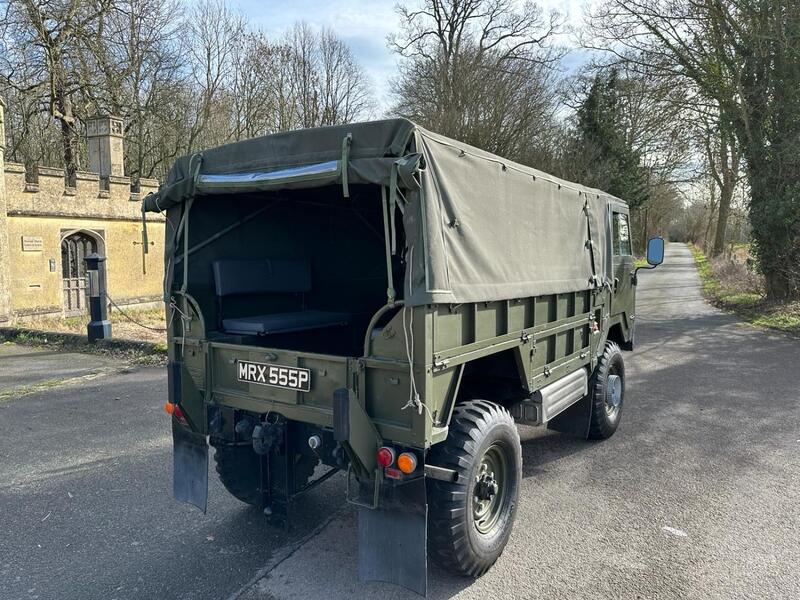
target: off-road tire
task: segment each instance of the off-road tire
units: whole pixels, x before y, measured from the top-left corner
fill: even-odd
[[[229,493],[241,501],[259,508],[263,508],[263,496],[260,490],[260,456],[256,454],[251,445],[236,445],[224,443],[215,443],[212,439],[212,444],[215,448],[215,457],[216,468],[220,481]],[[294,463],[295,492],[308,481],[314,472],[319,460],[306,455],[296,454]]]
[[[601,356],[590,383],[591,418],[588,437],[597,440],[610,438],[618,428],[621,419],[624,401],[625,383],[625,368],[622,352],[615,342],[608,341]],[[610,412],[607,408],[609,404],[611,391],[609,387],[609,377],[612,375],[619,377],[620,395],[616,409]]]
[[[262,494],[260,490],[260,456],[254,452],[251,445],[237,445],[218,443],[215,447],[214,458],[219,479],[228,492],[242,502],[261,508],[263,503]]]
[[[492,402],[481,400],[470,400],[456,405],[446,440],[434,446],[426,458],[426,463],[454,470],[459,474],[454,483],[431,479],[427,479],[428,517],[428,555],[438,564],[449,571],[472,577],[480,577],[494,564],[506,546],[515,520],[521,477],[522,456],[519,435],[513,419],[507,410]],[[497,500],[496,516],[488,531],[481,532],[475,516],[475,501],[481,464],[490,453],[506,460],[503,479],[500,483],[504,495]]]

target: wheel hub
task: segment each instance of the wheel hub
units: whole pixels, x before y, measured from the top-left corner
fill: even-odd
[[[500,445],[493,445],[486,451],[476,472],[472,507],[474,525],[481,534],[491,533],[502,511],[505,495],[505,485],[507,466],[507,460]]]
[[[622,404],[622,376],[611,374],[606,380],[606,410],[610,416],[619,410],[620,405]]]
[[[481,501],[489,501],[499,491],[499,486],[495,478],[495,474],[484,470],[476,479],[476,483],[475,496]]]

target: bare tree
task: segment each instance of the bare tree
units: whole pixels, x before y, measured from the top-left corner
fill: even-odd
[[[185,75],[182,71],[181,44],[179,33],[183,18],[181,6],[176,0],[117,0],[117,4],[106,14],[104,26],[92,47],[92,55],[102,78],[89,95],[95,112],[109,112],[123,117],[126,127],[127,148],[126,157],[126,171],[134,180],[164,173],[167,162],[175,158],[180,146],[174,134],[180,120],[175,111],[175,93],[185,85]]]
[[[2,36],[6,40],[5,51],[0,59],[0,69],[4,83],[21,93],[31,94],[46,104],[48,112],[60,127],[62,154],[68,185],[75,185],[75,175],[80,165],[79,122],[83,108],[81,101],[94,82],[91,74],[84,68],[90,40],[96,37],[98,28],[102,25],[103,17],[112,7],[113,0],[55,0],[44,3],[33,0],[3,0],[0,5]]]
[[[249,138],[275,131],[274,116],[277,109],[277,99],[275,94],[274,79],[279,73],[278,56],[280,51],[269,42],[264,34],[259,32],[250,32],[246,36],[242,45],[234,60],[234,67],[231,93],[233,105],[232,123],[234,140]]]
[[[545,16],[539,7],[529,1],[520,7],[511,0],[423,0],[417,8],[398,7],[402,34],[390,38],[390,45],[403,59],[400,75],[394,83],[394,92],[397,100],[394,111],[445,134],[519,160],[525,160],[531,146],[553,118],[555,95],[552,66],[562,55],[549,45],[561,22],[557,14]]]
[[[295,77],[295,54],[291,46],[284,43],[274,47],[273,53],[271,87],[271,94],[274,99],[275,105],[272,121],[272,131],[285,131],[302,127],[301,116],[302,111],[297,109],[299,91],[300,87]]]
[[[369,116],[373,112],[374,104],[368,78],[354,58],[348,46],[330,30],[323,30],[318,37],[318,49],[321,74],[320,125],[329,125],[348,122]]]
[[[6,156],[9,160],[25,164],[28,177],[35,177],[35,165],[61,164],[62,156],[60,132],[49,113],[47,103],[33,94],[21,92],[7,85],[0,87],[0,91],[4,96],[7,108],[5,125],[7,140]]]
[[[283,56],[286,61],[291,80],[290,88],[293,92],[290,102],[294,103],[299,127],[309,127],[341,123],[368,116],[373,108],[372,95],[366,75],[356,62],[348,47],[330,30],[315,31],[307,24],[301,22],[295,25],[285,37],[284,42],[287,51]]]
[[[230,100],[226,93],[230,88],[237,56],[246,36],[246,25],[243,17],[232,9],[222,0],[200,0],[191,13],[187,25],[190,34],[186,49],[191,59],[191,76],[196,98],[187,146],[188,151],[223,143],[231,139],[227,117]]]
[[[731,130],[712,116],[702,113],[699,117],[703,126],[701,137],[701,144],[705,155],[708,171],[719,192],[718,201],[715,206],[717,214],[714,241],[710,252],[712,256],[720,255],[724,251],[728,221],[735,191],[740,179],[740,156],[737,142]],[[714,211],[712,210],[710,217],[710,223],[712,222]]]
[[[184,15],[181,0],[53,0],[43,3],[32,0],[0,0],[0,91],[8,99],[8,157],[31,166],[38,163],[67,165],[68,178],[73,181],[86,148],[81,136],[83,119],[93,113],[113,113],[124,118],[126,129],[126,171],[135,183],[141,177],[163,177],[174,157],[231,141],[290,129],[340,123],[368,117],[374,108],[370,83],[345,43],[328,30],[318,31],[299,23],[276,44],[262,32],[247,28],[244,18],[223,0],[201,0]]]
[[[286,36],[285,43],[290,50],[289,59],[289,66],[294,82],[295,93],[294,97],[297,116],[301,127],[313,127],[320,121],[320,75],[318,44],[318,40],[316,35],[309,25],[302,23],[297,23]]]

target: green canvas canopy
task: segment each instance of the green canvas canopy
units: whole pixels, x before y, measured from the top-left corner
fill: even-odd
[[[236,202],[236,195],[338,185],[346,197],[352,184],[371,184],[384,187],[394,225],[395,206],[402,215],[406,244],[405,302],[410,305],[488,301],[590,289],[611,283],[611,242],[606,233],[611,216],[609,205],[624,202],[600,191],[569,182],[431,132],[404,118],[293,131],[230,144],[178,159],[159,191],[143,200],[143,211],[166,211],[173,230],[178,231],[182,212],[197,196],[219,196],[219,202]],[[171,284],[170,267],[182,252],[176,236],[167,242],[167,293]]]

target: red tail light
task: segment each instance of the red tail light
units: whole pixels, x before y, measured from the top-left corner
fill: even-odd
[[[395,459],[395,452],[392,448],[384,446],[378,449],[377,454],[377,462],[379,466],[384,467],[390,467],[394,463]]]
[[[165,406],[165,411],[170,414],[176,419],[184,426],[189,426],[185,416],[184,412],[178,404],[168,403]]]

